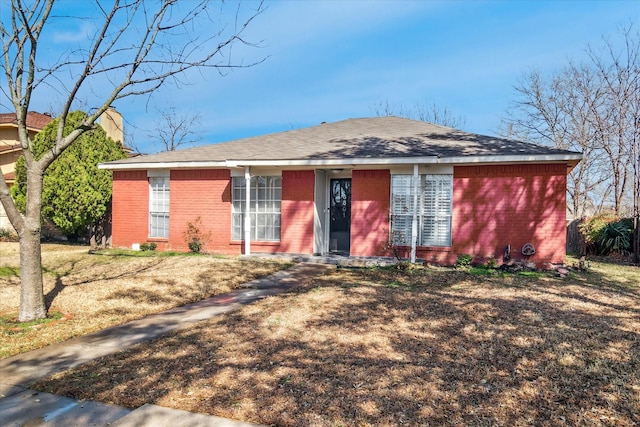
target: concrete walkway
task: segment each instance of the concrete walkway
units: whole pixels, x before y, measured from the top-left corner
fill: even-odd
[[[165,408],[148,404],[132,411],[121,407],[94,402],[80,401],[52,394],[39,392],[28,389],[30,384],[47,376],[64,371],[100,357],[118,352],[130,346],[159,337],[175,330],[188,327],[191,323],[203,320],[238,309],[243,306],[287,290],[335,267],[324,264],[300,263],[289,269],[245,284],[235,291],[160,313],[84,336],[5,359],[0,360],[0,426],[172,426],[201,426],[242,427],[256,425],[216,417]]]

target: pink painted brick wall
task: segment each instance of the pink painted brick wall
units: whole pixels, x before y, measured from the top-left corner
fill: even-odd
[[[455,166],[454,171],[454,192],[452,226],[452,248],[418,248],[418,256],[427,260],[451,264],[461,254],[501,259],[505,246],[511,244],[513,258],[520,258],[519,250],[529,241],[538,251],[530,260],[538,263],[563,261],[565,253],[566,164],[536,164],[529,165]],[[211,235],[206,251],[233,254],[242,253],[242,243],[231,241],[231,187],[230,172],[226,170],[173,170],[170,182],[170,236],[167,242],[159,240],[159,249],[189,250],[183,236],[188,222],[201,217],[204,232]],[[388,238],[389,226],[390,174],[388,170],[355,170],[352,176],[351,254],[356,255],[381,255],[380,247]],[[282,171],[281,242],[252,242],[252,252],[313,253],[314,171]],[[113,245],[123,247],[148,241],[148,215],[149,189],[146,171],[115,171],[113,185]]]
[[[134,243],[145,243],[148,239],[148,218],[149,196],[149,187],[146,171],[113,171],[112,225],[112,246],[117,247],[129,247]]]
[[[493,256],[501,261],[505,247],[511,244],[512,258],[525,258],[519,252],[525,243],[532,243],[536,249],[536,254],[530,257],[530,261],[540,264],[547,262],[562,262],[566,254],[566,164],[532,164],[528,165],[461,166],[454,168],[454,193],[452,227],[453,231],[451,260],[455,261],[456,256],[463,253],[483,257]]]
[[[351,254],[358,256],[367,256],[382,255],[382,248],[389,238],[390,179],[390,170],[353,170],[352,175],[351,236]]]
[[[184,235],[188,223],[195,223],[196,219],[200,217],[202,234],[209,237],[203,250],[214,253],[237,254],[241,252],[239,245],[231,245],[231,193],[230,172],[226,170],[172,170],[170,178],[170,219],[169,244],[172,250],[189,251],[188,244]]]
[[[305,171],[282,171],[281,243],[273,252],[313,254],[314,197],[315,174],[313,170]]]

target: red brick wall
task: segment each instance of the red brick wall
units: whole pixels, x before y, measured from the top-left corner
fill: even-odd
[[[314,197],[315,175],[313,170],[307,171],[282,171],[281,237],[280,246],[262,247],[259,242],[252,243],[252,251],[261,251],[309,254],[313,253]]]
[[[353,170],[352,175],[351,236],[351,243],[350,254],[357,256],[367,256],[382,255],[382,247],[388,241],[389,235],[390,180],[390,170]]]
[[[112,225],[112,246],[117,247],[129,247],[134,243],[145,243],[148,238],[148,218],[149,196],[149,187],[146,170],[142,171],[113,171]]]
[[[205,250],[209,252],[236,255],[242,253],[245,246],[240,242],[231,240],[231,179],[229,170],[172,170],[170,180],[170,225],[169,240],[166,245],[159,244],[159,248],[185,251],[189,250],[184,235],[188,222],[193,222],[200,216],[203,234],[210,234]],[[284,171],[282,175],[281,242],[251,242],[251,252],[313,253],[313,217],[314,171]]]
[[[463,254],[501,259],[505,246],[511,244],[513,258],[522,258],[519,252],[525,243],[531,242],[538,252],[529,259],[539,264],[564,261],[565,252],[566,164],[539,164],[531,165],[460,166],[454,168],[454,189],[451,248],[418,248],[418,257],[443,263],[453,263],[458,255]],[[241,254],[242,244],[231,241],[231,182],[228,170],[173,170],[170,182],[170,238],[166,243],[159,241],[159,249],[188,250],[183,234],[188,222],[201,217],[203,231],[211,236],[206,251],[230,254]],[[381,245],[388,240],[389,225],[390,175],[388,170],[355,170],[352,177],[351,255],[379,255]],[[314,171],[282,171],[281,242],[252,242],[252,252],[313,253]],[[113,183],[113,246],[130,247],[132,243],[148,242],[148,207],[149,189],[146,171],[115,171]]]
[[[240,245],[230,245],[231,237],[231,189],[230,172],[226,170],[172,170],[170,178],[170,216],[169,245],[171,249],[181,251],[189,251],[188,245],[184,235],[189,222],[194,223],[199,217],[201,221],[201,233],[208,238],[204,250],[208,252],[231,254],[240,254]]]
[[[540,264],[547,262],[563,262],[566,252],[566,174],[567,168],[565,164],[533,164],[529,165],[462,166],[454,168],[454,189],[452,231],[452,251],[449,255],[449,261],[454,262],[457,255],[464,253],[480,257],[492,256],[501,261],[505,247],[511,245],[512,259],[527,259],[521,255],[520,251],[525,243],[532,243],[536,249],[536,253],[527,260]]]

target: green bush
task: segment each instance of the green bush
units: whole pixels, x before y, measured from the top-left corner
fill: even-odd
[[[191,252],[198,253],[200,253],[202,249],[203,244],[202,243],[200,240],[195,240],[195,239],[188,243],[188,246]]]
[[[615,254],[628,254],[631,250],[632,232],[633,226],[630,219],[622,219],[622,220],[606,224],[600,231],[598,234],[596,243],[599,253],[604,255]]]
[[[612,212],[604,212],[589,218],[588,218],[580,224],[578,228],[584,237],[585,242],[587,246],[587,252],[595,254],[599,254],[597,243],[600,233],[607,224],[617,221],[618,217]]]
[[[470,266],[473,259],[472,255],[466,254],[462,254],[458,256],[456,261],[455,264],[456,267],[468,267]]]
[[[102,127],[96,126],[83,134],[53,161],[44,174],[42,184],[42,218],[48,220],[71,241],[75,242],[86,233],[87,227],[102,220],[106,214],[112,195],[112,172],[98,168],[99,163],[127,158],[127,153],[123,150],[122,145],[108,137]],[[32,140],[32,150],[36,161],[53,149],[59,130],[59,119],[54,119]],[[17,207],[22,212],[26,212],[27,194],[27,172],[25,157],[21,156],[16,160],[15,173],[15,183],[10,190]],[[68,114],[62,135],[67,136],[77,127],[81,127],[88,115],[80,110]]]
[[[143,243],[140,245],[140,249],[143,251],[155,251],[157,248],[157,244],[154,242],[149,242],[147,243]]]
[[[623,254],[631,251],[632,232],[633,228],[632,220],[628,218],[621,219],[611,212],[606,212],[585,220],[579,227],[580,232],[583,234],[587,248],[587,252],[595,255]]]
[[[17,236],[13,231],[8,228],[0,228],[0,242],[14,242],[18,241]]]
[[[497,267],[497,261],[495,257],[491,256],[486,261],[486,267],[490,269],[496,269]]]
[[[196,253],[200,253],[203,249],[210,237],[210,232],[205,233],[202,229],[202,222],[201,217],[197,217],[193,222],[187,222],[187,228],[184,233],[184,237],[185,241],[191,252]]]

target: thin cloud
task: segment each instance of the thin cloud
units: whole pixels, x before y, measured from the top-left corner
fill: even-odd
[[[58,31],[54,32],[53,37],[53,41],[56,43],[65,43],[82,41],[87,39],[93,31],[91,25],[88,23],[83,23],[77,30],[73,31]]]

